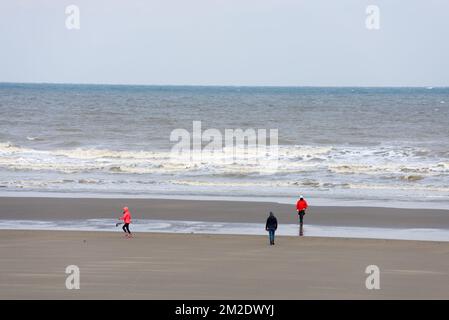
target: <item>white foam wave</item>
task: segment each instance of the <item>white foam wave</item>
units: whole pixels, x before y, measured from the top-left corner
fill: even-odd
[[[198,161],[192,162],[190,156],[195,157],[199,154],[177,156],[168,151],[131,151],[85,148],[49,150],[42,150],[16,146],[10,143],[0,143],[0,167],[2,192],[20,190],[58,192],[103,192],[110,191],[116,193],[122,191],[138,193],[193,194],[200,192],[210,195],[230,194],[243,195],[285,196],[298,193],[298,189],[323,197],[323,193],[331,191],[334,195],[343,196],[345,192],[358,198],[369,198],[374,192],[376,198],[390,199],[398,196],[402,202],[407,192],[419,192],[420,196],[427,198],[447,196],[449,192],[449,162],[447,153],[433,154],[428,150],[420,148],[398,148],[379,146],[367,148],[358,147],[279,146],[277,166],[269,166],[270,158],[265,162],[257,163],[257,148],[249,148],[247,155],[251,161],[229,161],[227,153],[206,154]]]
[[[0,143],[0,167],[15,170],[44,170],[65,172],[69,173],[91,171],[103,171],[111,173],[147,174],[156,173],[162,174],[183,173],[190,171],[207,174],[254,174],[258,173],[277,174],[289,174],[309,172],[324,170],[338,174],[368,174],[372,175],[385,174],[403,174],[411,173],[425,175],[449,174],[449,162],[438,159],[424,158],[415,155],[425,152],[421,149],[413,150],[405,149],[400,151],[384,148],[368,150],[361,148],[344,148],[303,146],[280,146],[275,158],[265,158],[259,154],[257,148],[250,148],[244,153],[234,153],[224,152],[177,155],[168,151],[120,151],[101,149],[91,149],[41,150],[18,147],[10,143]],[[270,166],[275,160],[276,166]],[[233,158],[237,155],[243,158]]]

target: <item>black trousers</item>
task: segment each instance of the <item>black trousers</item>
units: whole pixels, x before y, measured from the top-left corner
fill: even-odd
[[[305,212],[306,211],[302,210],[298,212],[300,225],[304,224],[303,223],[303,218],[305,214]]]
[[[131,234],[129,227],[129,223],[125,223],[122,228],[125,233],[127,233]]]

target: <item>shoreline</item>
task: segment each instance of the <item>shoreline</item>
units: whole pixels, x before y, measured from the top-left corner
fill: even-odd
[[[241,223],[264,223],[269,212],[273,211],[280,223],[285,224],[297,223],[297,215],[294,205],[269,202],[221,201],[203,200],[132,199],[88,198],[56,198],[34,197],[0,197],[0,219],[7,220],[69,220],[92,219],[117,219],[121,214],[121,209],[127,205],[131,210],[133,219],[171,220],[232,222]],[[398,228],[403,229],[412,228],[449,229],[449,210],[431,209],[409,209],[374,207],[342,207],[314,206],[312,203],[305,217],[305,224],[328,226],[387,228]]]
[[[28,198],[83,199],[124,199],[159,200],[173,200],[196,201],[214,201],[264,203],[290,204],[295,203],[297,199],[294,197],[278,197],[274,196],[270,197],[244,196],[224,196],[202,195],[165,195],[153,194],[149,195],[145,194],[131,194],[97,193],[55,192],[28,191],[24,192],[16,191],[4,191],[0,193],[0,199],[5,198]],[[316,206],[323,207],[374,207],[392,209],[413,209],[436,210],[449,210],[449,204],[437,201],[418,201],[380,200],[340,199],[307,197],[307,199]]]
[[[276,237],[306,238],[327,239],[325,238],[355,240],[360,239],[379,240],[412,241],[443,243],[449,243],[449,229],[411,229],[339,227],[307,226],[300,229],[297,224],[284,225],[281,224],[276,232]],[[266,237],[267,233],[264,228],[264,224],[236,224],[232,226],[228,223],[188,221],[154,220],[149,220],[131,224],[132,235],[145,234],[175,234],[188,235],[227,236],[261,236]],[[118,234],[123,234],[121,228],[114,227],[116,220],[111,219],[103,221],[99,219],[84,222],[76,221],[63,222],[59,221],[52,222],[40,221],[0,220],[0,231],[31,231],[64,232],[106,232]]]

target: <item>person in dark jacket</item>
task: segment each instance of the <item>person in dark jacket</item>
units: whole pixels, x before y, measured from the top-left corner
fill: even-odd
[[[271,211],[270,214],[266,222],[266,231],[270,232],[269,233],[269,235],[270,245],[274,245],[275,232],[277,228],[278,225],[277,220],[273,213]]]

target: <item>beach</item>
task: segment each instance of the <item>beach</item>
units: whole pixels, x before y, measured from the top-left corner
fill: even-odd
[[[0,299],[447,299],[449,295],[449,244],[428,242],[319,238],[279,237],[275,247],[268,246],[266,237],[254,236],[192,235],[140,233],[133,239],[124,239],[121,234],[108,232],[0,231],[1,270]],[[366,266],[376,264],[380,270],[380,290],[369,290],[365,288]],[[77,265],[80,271],[80,290],[67,290],[65,286],[66,277],[65,270],[68,265]]]
[[[122,198],[118,199],[80,198],[11,197],[0,197],[0,219],[27,220],[62,220],[85,219],[118,218],[123,207],[128,205],[132,210],[134,219],[181,220],[196,221],[249,222],[264,222],[270,211],[274,212],[281,223],[297,223],[297,216],[294,204],[283,204],[271,202],[223,201],[207,201],[164,199],[132,199]],[[305,219],[308,224],[332,226],[407,228],[436,228],[449,229],[449,210],[429,209],[412,209],[369,207],[318,206],[312,204]]]
[[[175,319],[214,316],[216,303],[202,300],[229,301],[228,315],[262,316],[281,317],[293,313],[273,300],[355,300],[449,299],[449,44],[444,39],[449,28],[449,1],[413,1],[405,8],[390,0],[377,3],[322,1],[107,1],[78,1],[68,4],[38,1],[0,1],[2,51],[0,69],[0,300],[153,299],[157,307],[144,310],[152,317],[155,310]],[[303,309],[295,301],[289,303],[294,314],[303,315]],[[237,300],[261,301],[237,310]],[[121,302],[116,306],[132,317],[134,310]],[[323,308],[311,308],[319,316]]]
[[[0,230],[0,266],[1,272],[0,299],[238,299],[447,299],[449,295],[449,242],[318,237],[278,236],[274,247],[269,246],[267,236],[243,235],[193,234],[139,232],[131,239],[125,239],[120,229],[115,232]],[[280,224],[295,222],[294,206],[272,203],[144,199],[0,198],[0,220],[17,219],[46,220],[108,218],[119,217],[122,206],[127,205],[136,219],[254,222],[264,222],[269,210],[276,212]],[[345,225],[349,222],[356,226],[423,227],[448,227],[449,216],[445,210],[415,210],[384,208],[312,207],[306,216],[306,229],[308,223]],[[65,286],[65,269],[69,264],[80,267],[80,290],[67,290]],[[374,264],[380,268],[380,290],[367,290],[365,268]]]

